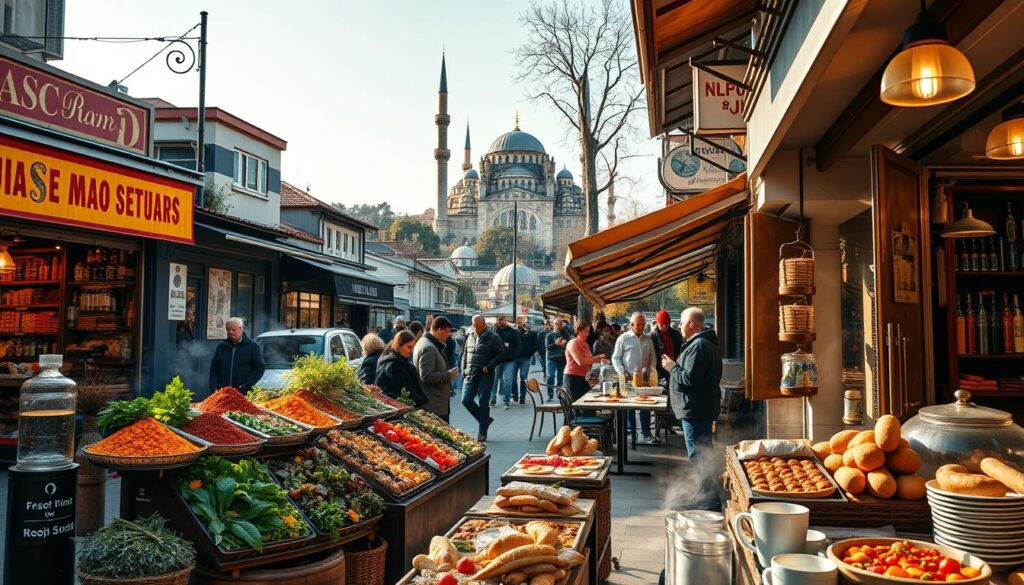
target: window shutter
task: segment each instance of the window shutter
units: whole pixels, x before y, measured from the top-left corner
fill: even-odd
[[[46,0],[45,27],[45,36],[47,37],[44,47],[44,56],[50,59],[63,59],[63,46],[65,6],[64,0]]]

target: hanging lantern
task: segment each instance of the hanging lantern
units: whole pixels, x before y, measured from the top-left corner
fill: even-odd
[[[14,259],[8,251],[8,246],[0,244],[0,274],[7,274],[15,272],[16,266]]]
[[[901,45],[901,50],[886,66],[881,83],[880,100],[891,105],[905,107],[923,107],[954,101],[971,93],[976,85],[972,66],[964,54],[948,43],[944,27],[925,12],[923,0],[922,8],[913,25],[906,30]]]
[[[986,149],[985,153],[988,158],[996,160],[1011,160],[1024,158],[1024,102],[1011,107],[1003,112],[1002,121],[991,130],[986,141]]]
[[[990,236],[996,233],[990,224],[981,220],[974,218],[973,214],[966,201],[962,201],[960,205],[962,214],[960,218],[953,222],[946,225],[941,234],[942,237],[953,238],[970,238]]]

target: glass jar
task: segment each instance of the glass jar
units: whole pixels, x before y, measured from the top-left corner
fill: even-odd
[[[21,386],[17,449],[17,464],[20,469],[36,471],[59,469],[70,466],[73,462],[75,404],[77,387],[74,381],[63,376],[59,371],[63,361],[63,355],[45,354],[39,357],[40,372]]]
[[[800,350],[782,355],[782,378],[779,386],[785,388],[812,388],[817,386],[817,372],[816,361],[813,354]]]
[[[846,390],[844,393],[844,408],[843,423],[851,425],[860,425],[863,421],[863,395],[861,391],[857,390]]]
[[[602,365],[600,369],[600,383],[602,396],[608,396],[614,395],[615,388],[618,384],[618,375],[608,360],[602,360]]]
[[[723,530],[712,531],[687,529],[685,530],[676,530],[674,539],[675,559],[672,585],[733,585],[732,560],[733,550],[731,536]]]

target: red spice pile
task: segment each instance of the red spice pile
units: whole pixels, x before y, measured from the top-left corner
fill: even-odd
[[[223,387],[198,404],[198,409],[205,413],[219,415],[229,411],[240,412],[250,414],[263,414],[265,413],[250,402],[234,387]]]
[[[257,442],[258,438],[244,431],[218,415],[212,414],[201,414],[181,427],[182,431],[203,439],[217,445],[236,445]]]

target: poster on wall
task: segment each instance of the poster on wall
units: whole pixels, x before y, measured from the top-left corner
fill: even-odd
[[[180,321],[185,319],[186,307],[186,295],[187,265],[176,263],[169,263],[170,273],[168,288],[168,320],[175,321]]]
[[[894,302],[917,304],[920,296],[918,285],[919,258],[918,257],[917,238],[909,233],[898,231],[892,231],[892,238]]]
[[[207,339],[221,339],[226,335],[224,330],[226,322],[231,316],[231,287],[232,275],[231,271],[209,268],[209,275],[207,319],[207,329],[206,333]]]

